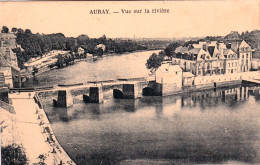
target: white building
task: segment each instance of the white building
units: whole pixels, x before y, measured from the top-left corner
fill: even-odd
[[[162,65],[156,70],[155,75],[156,79],[156,83],[163,84],[171,84],[177,87],[178,88],[182,88],[182,72],[183,72],[179,65],[173,64],[170,62],[164,62],[166,63],[162,63]]]

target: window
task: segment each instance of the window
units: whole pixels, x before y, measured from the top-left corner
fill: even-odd
[[[246,58],[248,58],[248,52],[246,55]]]

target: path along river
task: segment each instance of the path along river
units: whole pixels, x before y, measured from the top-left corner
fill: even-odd
[[[81,98],[75,98],[76,104],[70,108],[54,108],[51,104],[51,98],[44,100],[45,110],[50,121],[56,137],[71,158],[78,164],[118,164],[119,162],[127,164],[135,164],[139,162],[150,164],[154,163],[178,164],[182,163],[187,164],[202,164],[213,163],[222,164],[226,163],[231,164],[260,164],[260,100],[259,95],[250,93],[246,87],[240,86],[236,86],[227,88],[190,93],[190,94],[165,97],[145,97],[135,100],[119,100],[113,99],[111,95],[105,97],[104,103],[100,104],[85,104]],[[147,59],[152,52],[140,52],[117,56],[108,56],[94,62],[87,61],[78,63],[69,67],[44,73],[38,77],[39,85],[44,86],[47,81],[51,84],[84,82],[97,79],[98,80],[113,79],[117,77],[131,77],[142,76],[148,73],[144,65]]]

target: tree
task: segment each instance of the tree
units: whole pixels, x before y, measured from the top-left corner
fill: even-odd
[[[9,28],[5,26],[3,26],[1,32],[2,33],[9,33]]]
[[[20,28],[18,28],[17,31],[17,33],[21,34],[24,33],[24,30]]]
[[[29,32],[31,34],[32,33],[30,29],[26,29],[25,32],[26,33],[28,34]]]
[[[102,56],[103,54],[103,50],[100,46],[99,48],[95,49],[94,54],[98,56]]]
[[[236,31],[231,31],[230,34],[227,35],[223,38],[226,40],[236,40],[240,39],[240,34]]]
[[[59,67],[57,68],[62,68],[65,61],[64,60],[63,56],[60,54],[59,54],[57,58],[58,58],[58,59],[55,65]]]
[[[173,42],[175,43],[172,43],[166,47],[164,51],[166,55],[166,56],[171,57],[174,53],[175,49],[181,45],[177,42]]]
[[[1,164],[6,165],[26,165],[28,160],[25,153],[23,148],[21,146],[13,144],[14,145],[10,145],[1,148]]]
[[[164,53],[162,53],[159,55],[158,55],[155,53],[153,53],[149,58],[147,61],[146,65],[147,69],[150,69],[150,72],[153,73],[160,67],[163,60],[164,56],[161,55]]]
[[[182,45],[186,47],[193,44],[197,44],[197,41],[193,41],[191,40],[186,42]]]
[[[16,33],[17,32],[17,28],[13,27],[11,31],[12,33]]]

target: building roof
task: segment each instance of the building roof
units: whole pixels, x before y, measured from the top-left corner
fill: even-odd
[[[175,50],[175,53],[184,53],[182,54],[187,53],[188,53],[188,52],[190,48],[188,47],[179,46],[179,48],[178,46]]]
[[[0,37],[1,39],[4,38],[16,38],[16,36],[12,33],[0,33]]]
[[[194,48],[188,51],[190,52],[188,53],[197,54],[200,52],[201,48]]]
[[[242,47],[250,47],[244,40],[240,43],[239,48]]]
[[[238,52],[238,48],[245,47],[250,47],[250,44],[249,46],[245,40],[236,40],[234,41],[230,41],[231,47],[231,49],[235,51],[236,52]]]
[[[212,57],[214,53],[215,47],[216,46],[208,46],[208,51],[211,56]]]
[[[185,78],[190,77],[194,77],[196,76],[189,72],[183,72],[183,77]]]
[[[165,63],[161,63],[163,64],[158,68],[158,71],[167,72],[171,70],[171,71],[175,71],[180,72],[182,71],[181,67],[179,65],[173,64],[169,62]]]
[[[171,68],[175,71],[182,72],[183,71],[180,66],[175,64],[171,64]]]
[[[230,49],[223,49],[223,55],[227,55],[229,53]]]

